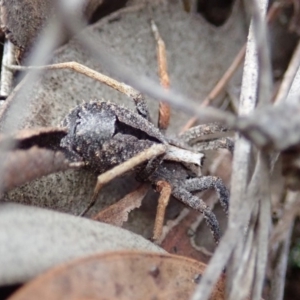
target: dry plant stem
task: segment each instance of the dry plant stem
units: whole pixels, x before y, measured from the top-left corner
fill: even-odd
[[[235,280],[232,285],[230,290],[227,291],[228,295],[228,298],[233,298],[234,295],[241,299],[247,289],[248,292],[251,282],[251,280],[246,280],[244,279],[249,277],[250,273],[250,268],[245,272],[246,267],[249,263],[253,255],[253,249],[254,231],[253,224],[255,222],[250,222],[249,228],[247,234],[241,257],[240,266],[240,268],[236,269],[235,272]],[[249,287],[245,289],[245,284]],[[241,286],[243,286],[243,289],[241,289]]]
[[[250,143],[241,137],[236,139],[235,146],[235,150],[233,162],[233,171],[231,183],[232,188],[231,193],[231,199],[229,223],[234,224],[236,218],[238,218],[240,207],[242,204],[242,196],[244,195],[248,181],[249,174],[251,147]],[[246,55],[243,74],[242,89],[240,98],[239,115],[246,115],[253,111],[257,103],[257,88],[259,75],[258,74],[259,70],[258,69],[257,54],[255,41],[252,30],[253,22],[251,22],[247,45]],[[264,1],[265,6],[268,1]]]
[[[28,66],[7,65],[8,69],[21,71],[32,70],[48,70],[69,69],[75,71],[81,74],[105,84],[110,87],[130,97],[134,98],[138,98],[140,94],[139,92],[135,90],[131,87],[112,78],[87,67],[79,63],[75,62],[66,62],[60,63],[50,65],[38,66]]]
[[[26,85],[23,80],[14,91],[10,95],[7,99],[5,104],[1,113],[3,113],[9,109],[10,111],[10,116],[3,121],[1,131],[5,134],[9,134],[19,128],[23,121],[28,115],[30,111],[28,109],[32,97],[24,96],[25,95],[29,95],[32,90],[33,85],[37,82],[40,76],[39,72],[32,72],[27,76]],[[44,31],[45,34],[37,40],[36,45],[32,51],[30,56],[28,59],[28,63],[32,65],[38,64],[42,64],[46,63],[47,59],[50,55],[57,44],[60,31],[61,31],[62,25],[60,21],[52,22],[49,20],[49,25]],[[7,150],[12,149],[13,145],[10,141],[1,145],[1,150]],[[0,179],[3,175],[3,166],[0,166]],[[14,98],[13,104],[9,100],[10,96]]]
[[[1,73],[1,80],[0,95],[3,96],[7,97],[10,93],[12,89],[13,81],[13,73],[12,71],[5,68],[5,65],[10,65],[15,63],[15,48],[13,44],[9,41],[5,40],[3,51],[3,55]]]
[[[258,153],[258,156],[256,170],[254,177],[255,186],[251,183],[248,188],[249,197],[247,197],[247,201],[252,201],[255,205],[252,211],[252,216],[247,229],[247,240],[243,243],[239,242],[239,252],[234,254],[239,255],[239,264],[235,264],[230,270],[230,274],[234,278],[233,282],[229,285],[228,290],[230,295],[227,299],[244,299],[250,292],[251,287],[253,287],[251,299],[261,299],[261,295],[262,285],[264,281],[265,269],[267,257],[268,241],[270,218],[269,184],[268,183],[269,170],[266,155],[262,153]],[[250,235],[251,240],[248,239]]]
[[[263,76],[260,72],[260,67],[262,67],[261,60],[259,60],[258,53],[262,50],[259,46],[260,38],[257,39],[257,34],[258,30],[256,24],[258,18],[257,15],[252,20],[250,27],[247,45],[242,84],[242,89],[240,99],[239,115],[244,115],[253,111],[257,103],[258,86],[260,86],[260,90],[267,96],[270,91],[264,92],[265,89],[269,88],[267,84],[261,84],[262,76]],[[235,145],[235,150],[233,164],[233,169],[231,185],[232,186],[231,195],[231,201],[229,219],[229,228],[235,224],[240,217],[240,215],[244,208],[243,196],[247,188],[251,161],[251,146],[249,142],[242,138],[237,138]],[[240,267],[240,261],[243,254],[243,239],[240,239],[233,253],[228,269],[228,274],[227,287],[229,291],[236,281],[234,270]],[[268,1],[261,1],[260,5],[262,14],[265,13]],[[264,170],[262,160],[261,162],[262,157],[258,154],[259,173]],[[262,255],[261,261],[266,262],[265,251]],[[258,195],[254,195],[254,198],[249,201],[258,201]],[[235,298],[233,294],[229,300],[238,300],[243,298]],[[246,228],[248,220],[244,219],[244,225]],[[251,266],[245,266],[244,271],[245,272]],[[260,285],[254,283],[254,286],[259,287]],[[259,267],[264,269],[265,265]],[[252,282],[253,278],[248,278]],[[253,275],[253,271],[249,273]],[[261,280],[260,276],[257,280]],[[263,55],[259,54],[261,58]],[[257,184],[260,185],[261,181]]]
[[[158,181],[156,185],[157,190],[160,194],[158,201],[157,211],[155,221],[153,233],[153,241],[157,242],[157,241],[161,239],[163,227],[163,225],[165,217],[165,213],[167,205],[168,205],[171,194],[171,187],[169,183],[165,181]]]
[[[94,204],[100,191],[103,186],[115,178],[127,172],[133,170],[137,166],[150,159],[160,155],[166,152],[166,146],[161,144],[157,144],[159,145],[154,145],[128,160],[108,171],[98,176],[96,185],[93,194],[91,201],[87,207],[80,215],[84,215]]]
[[[251,180],[249,186],[247,193],[246,192],[243,198],[244,202],[243,207],[244,209],[240,211],[240,216],[235,223],[228,228],[222,238],[203,275],[201,281],[194,294],[191,300],[207,300],[210,296],[214,286],[222,273],[233,251],[237,246],[238,241],[243,238],[244,228],[245,224],[245,220],[249,220],[251,213],[257,202],[251,199],[258,199],[255,196],[258,192],[259,183],[261,182],[260,171],[260,164],[256,163],[255,169]]]
[[[271,103],[272,90],[273,85],[272,74],[271,60],[270,56],[269,41],[267,30],[267,25],[266,18],[264,18],[266,7],[264,1],[253,0],[251,1],[244,1],[246,7],[248,6],[249,11],[252,12],[252,28],[255,39],[259,69],[258,99],[258,106],[266,105]]]
[[[284,75],[283,79],[278,92],[275,99],[275,104],[277,104],[285,100],[287,97],[298,69],[299,69],[300,63],[300,42],[298,42],[298,44],[292,58],[290,62],[287,70]]]
[[[207,300],[217,280],[230,257],[232,257],[231,263],[228,267],[228,291],[231,290],[235,280],[234,276],[236,271],[239,267],[243,252],[243,231],[248,222],[252,209],[250,208],[257,200],[257,195],[255,193],[260,185],[260,180],[261,165],[258,160],[250,185],[248,187],[251,151],[251,145],[245,139],[237,137],[235,148],[233,163],[233,169],[231,185],[231,201],[228,228],[213,256],[192,299],[195,300]],[[258,69],[256,47],[252,29],[253,25],[251,25],[248,37],[241,92],[240,101],[239,114],[245,115],[253,111],[256,105],[256,101],[258,80]],[[266,8],[268,2],[264,0],[261,4]],[[247,197],[245,198],[247,189]],[[239,298],[234,299],[239,300]]]
[[[9,131],[13,131],[20,126],[21,122],[26,118],[29,113],[28,107],[32,97],[26,96],[23,95],[29,95],[32,90],[33,85],[39,80],[40,76],[40,71],[33,71],[28,74],[26,84],[21,84],[20,89],[14,99],[9,108],[11,112],[10,117],[6,119],[3,125],[3,131],[9,133]],[[44,30],[44,34],[37,40],[36,45],[32,51],[30,56],[27,62],[30,65],[40,65],[45,64],[48,58],[50,57],[53,50],[59,42],[60,33],[62,29],[62,24],[58,21],[53,22],[49,19],[49,26]]]
[[[160,81],[161,84],[164,88],[169,89],[170,85],[169,74],[168,76],[167,65],[166,48],[163,40],[160,35],[157,27],[153,20],[151,20],[151,28],[153,32],[155,39],[157,43],[157,57],[159,73]],[[162,130],[166,130],[167,129],[169,125],[171,109],[169,104],[166,103],[161,101],[159,104],[158,128]]]
[[[257,240],[257,255],[255,265],[254,284],[253,288],[252,295],[253,300],[260,300],[261,298],[265,276],[268,254],[269,236],[271,220],[270,218],[271,214],[271,207],[270,184],[270,177],[269,172],[270,168],[268,155],[262,152],[257,155],[260,155],[261,167],[261,176],[259,200],[258,228],[256,236]]]
[[[275,264],[276,262],[275,268],[274,268],[271,280],[271,288],[270,293],[269,300],[282,300],[284,295],[285,281],[286,272],[288,260],[290,245],[291,236],[294,223],[293,220],[289,225],[288,229],[285,233],[284,238],[279,244],[278,248],[276,252],[276,259]]]

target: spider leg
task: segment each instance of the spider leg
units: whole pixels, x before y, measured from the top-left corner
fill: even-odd
[[[226,132],[227,128],[217,123],[212,123],[208,124],[205,124],[196,126],[189,129],[180,135],[180,139],[182,140],[189,145],[196,141],[201,137],[207,135],[209,135],[222,132]]]
[[[146,166],[143,166],[140,171],[139,169],[136,175],[136,180],[139,181],[143,182],[148,180],[149,176],[159,167],[163,160],[165,156],[164,152],[162,155],[159,155],[152,158],[147,162]]]
[[[169,76],[168,73],[167,68],[166,49],[165,44],[159,33],[158,29],[156,25],[152,19],[151,22],[151,28],[153,32],[155,39],[157,43],[157,58],[158,66],[160,81],[161,85],[167,89],[169,88],[170,84]],[[171,111],[169,104],[166,103],[162,101],[159,104],[159,109],[158,128],[164,131],[168,128],[169,124],[170,116],[170,109]]]
[[[191,194],[188,190],[183,187],[174,187],[172,191],[172,195],[179,200],[190,207],[202,213],[206,222],[212,233],[216,244],[218,244],[220,239],[220,227],[215,215],[205,203],[203,200],[198,197]]]
[[[234,142],[232,138],[225,137],[215,138],[208,138],[204,140],[203,137],[208,135],[212,135],[218,133],[226,132],[227,128],[217,123],[210,123],[212,124],[207,124],[195,126],[196,127],[191,128],[182,134],[180,136],[180,140],[191,146],[195,150],[200,152],[206,150],[213,150],[217,149],[222,148],[228,149],[233,154],[234,146]]]
[[[190,179],[185,180],[184,188],[189,192],[202,191],[210,189],[214,189],[216,192],[218,196],[221,205],[226,214],[228,214],[229,199],[230,195],[228,190],[221,179],[219,177],[213,176],[203,176],[201,177],[194,178]]]
[[[156,144],[146,149],[135,156],[106,172],[98,176],[96,185],[93,194],[92,198],[89,204],[85,210],[79,215],[83,216],[94,204],[100,191],[103,186],[115,178],[133,169],[137,166],[145,162],[166,152],[166,146],[162,144]]]
[[[160,238],[162,234],[163,225],[165,217],[165,214],[166,208],[169,202],[172,190],[170,185],[168,182],[164,181],[158,181],[156,184],[156,188],[157,190],[160,194],[158,201],[157,211],[156,214],[154,227],[153,232],[153,241],[158,241]]]
[[[200,152],[202,151],[209,150],[214,150],[222,148],[229,150],[232,154],[234,150],[234,142],[232,138],[224,137],[226,138],[220,138],[208,141],[198,141],[200,142],[192,146],[193,149]]]

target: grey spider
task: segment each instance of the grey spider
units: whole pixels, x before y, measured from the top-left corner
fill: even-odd
[[[206,141],[197,146],[197,151],[189,146],[191,142],[197,141],[202,135],[212,134],[224,130],[218,124],[202,125],[190,129],[178,139],[172,140],[164,135],[169,123],[170,113],[170,107],[161,101],[159,111],[158,128],[152,123],[147,106],[142,95],[131,87],[86,67],[75,62],[67,62],[47,66],[29,67],[35,69],[57,69],[68,68],[95,79],[125,94],[133,99],[136,105],[136,113],[123,107],[111,103],[94,101],[77,106],[67,115],[62,123],[63,127],[67,128],[68,133],[61,141],[60,146],[70,160],[83,163],[99,175],[91,203],[85,210],[83,214],[93,205],[102,186],[116,177],[128,171],[134,171],[137,180],[152,183],[160,193],[159,203],[154,228],[154,239],[158,239],[162,229],[165,209],[170,195],[202,213],[218,244],[220,237],[220,231],[217,219],[208,206],[198,197],[191,193],[214,188],[226,215],[228,212],[229,192],[220,178],[213,176],[201,176],[201,165],[204,155],[200,151],[224,147],[233,150],[233,142],[227,138]],[[151,27],[157,42],[157,51],[159,72],[161,83],[165,88],[169,88],[169,80],[166,61],[165,45],[154,22],[152,20]],[[17,67],[18,70],[23,68]]]
[[[213,176],[198,176],[203,154],[194,151],[183,145],[170,140],[151,122],[145,102],[140,98],[137,102],[137,113],[114,104],[106,102],[95,102],[85,103],[74,108],[64,120],[62,126],[68,128],[68,133],[61,141],[61,146],[72,160],[85,162],[86,166],[100,174],[92,202],[94,202],[101,186],[120,174],[129,171],[135,172],[136,180],[149,182],[158,188],[162,182],[169,186],[171,195],[185,204],[202,213],[206,222],[213,234],[214,240],[218,243],[220,239],[220,231],[217,219],[208,206],[198,197],[193,195],[192,192],[214,189],[225,212],[228,213],[229,192],[220,178]],[[213,130],[219,126],[212,126]],[[119,174],[118,169],[122,169]]]

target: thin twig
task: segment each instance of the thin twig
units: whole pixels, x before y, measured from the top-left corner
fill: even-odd
[[[26,66],[10,65],[6,65],[6,68],[12,70],[24,71],[31,70],[49,70],[68,69],[72,70],[93,79],[105,84],[110,87],[128,96],[128,97],[137,98],[140,93],[131,87],[112,78],[94,70],[76,62],[64,62],[50,65],[38,66]]]
[[[5,68],[5,65],[10,64],[14,64],[15,62],[15,48],[13,44],[9,41],[5,40],[3,51],[3,55],[1,73],[1,80],[0,95],[6,97],[9,95],[12,89],[13,83],[13,73],[12,71]]]
[[[271,287],[270,291],[269,300],[282,300],[284,295],[285,281],[288,259],[290,247],[290,243],[292,231],[294,223],[293,221],[292,223],[290,223],[287,231],[285,235],[284,240],[280,242],[279,246],[276,252],[276,255],[275,268],[274,268],[271,280]]]
[[[254,249],[253,246],[253,242],[255,238],[254,230],[256,219],[256,213],[254,213],[249,223],[247,234],[244,244],[242,248],[241,255],[240,264],[238,268],[233,270],[231,275],[235,278],[232,285],[227,289],[228,299],[235,299],[235,297],[238,299],[243,299],[249,290],[252,282],[251,278],[251,272],[253,275],[253,269],[247,268],[249,266],[249,262],[253,260],[253,253]],[[257,212],[257,208],[253,211]],[[240,287],[243,286],[243,289]],[[247,278],[247,280],[244,279]],[[250,276],[250,281],[249,279]]]
[[[245,56],[246,50],[246,45],[244,45],[234,59],[232,63],[224,74],[211,91],[203,101],[201,102],[200,107],[205,107],[209,105],[224,89],[225,87],[233,76],[238,68],[241,64]],[[197,119],[196,117],[192,117],[183,127],[180,133],[183,133],[190,128],[196,123]]]
[[[253,281],[252,300],[260,300],[261,298],[264,282],[267,262],[268,248],[268,241],[270,229],[271,217],[271,207],[270,184],[270,178],[269,171],[270,173],[269,159],[267,154],[259,152],[262,168],[261,169],[261,176],[260,189],[259,199],[258,228],[256,236],[257,236],[257,255],[255,263],[255,271]]]

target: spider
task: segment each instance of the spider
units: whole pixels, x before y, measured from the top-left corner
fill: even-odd
[[[221,148],[233,149],[233,142],[228,138],[211,140],[198,144],[199,137],[227,130],[218,124],[199,125],[188,130],[178,138],[172,139],[166,136],[165,132],[168,127],[170,116],[170,107],[162,101],[159,106],[159,113],[158,126],[156,127],[152,121],[144,98],[141,94],[129,86],[88,68],[75,62],[67,62],[47,66],[33,67],[26,67],[26,69],[54,69],[69,68],[104,83],[129,96],[134,100],[136,107],[136,112],[112,103],[92,101],[75,107],[65,118],[62,123],[62,127],[67,128],[68,134],[60,141],[60,146],[71,161],[82,162],[87,167],[99,174],[91,202],[81,215],[85,214],[95,202],[100,189],[111,180],[129,171],[134,172],[137,180],[143,182],[150,182],[160,194],[154,227],[153,240],[158,240],[162,232],[165,210],[171,195],[188,206],[202,213],[207,224],[212,232],[215,242],[218,243],[220,239],[220,230],[218,222],[214,214],[203,200],[191,193],[215,188],[222,207],[226,214],[228,214],[229,192],[220,178],[213,176],[201,176],[201,168],[204,154],[200,151]],[[165,45],[153,20],[151,26],[157,45],[157,57],[161,84],[166,88],[170,87],[166,60]],[[16,67],[11,69],[23,70],[23,67]]]
[[[112,103],[92,101],[76,107],[68,114],[62,122],[62,126],[68,128],[68,133],[61,141],[60,145],[66,152],[69,158],[75,161],[83,161],[87,167],[99,174],[91,203],[82,214],[86,212],[93,205],[102,186],[114,178],[128,171],[133,171],[137,180],[143,182],[149,182],[161,193],[154,229],[154,240],[158,239],[161,233],[163,217],[170,195],[202,213],[207,224],[212,232],[215,242],[218,243],[220,239],[220,231],[217,219],[213,213],[203,200],[192,194],[192,192],[215,189],[224,211],[228,213],[229,192],[220,178],[213,176],[200,176],[200,170],[204,154],[191,148],[187,143],[202,134],[211,134],[223,129],[215,123],[210,126],[204,125],[192,128],[178,140],[173,140],[167,137],[164,133],[168,126],[170,115],[170,108],[165,103],[160,103],[160,110],[158,128],[152,122],[143,96],[124,84],[113,81],[119,90],[125,87],[137,106],[135,112]],[[151,27],[156,39],[161,82],[165,87],[169,86],[165,55],[165,46],[153,21]],[[225,146],[230,149],[232,145],[226,139],[207,144],[203,149]]]

